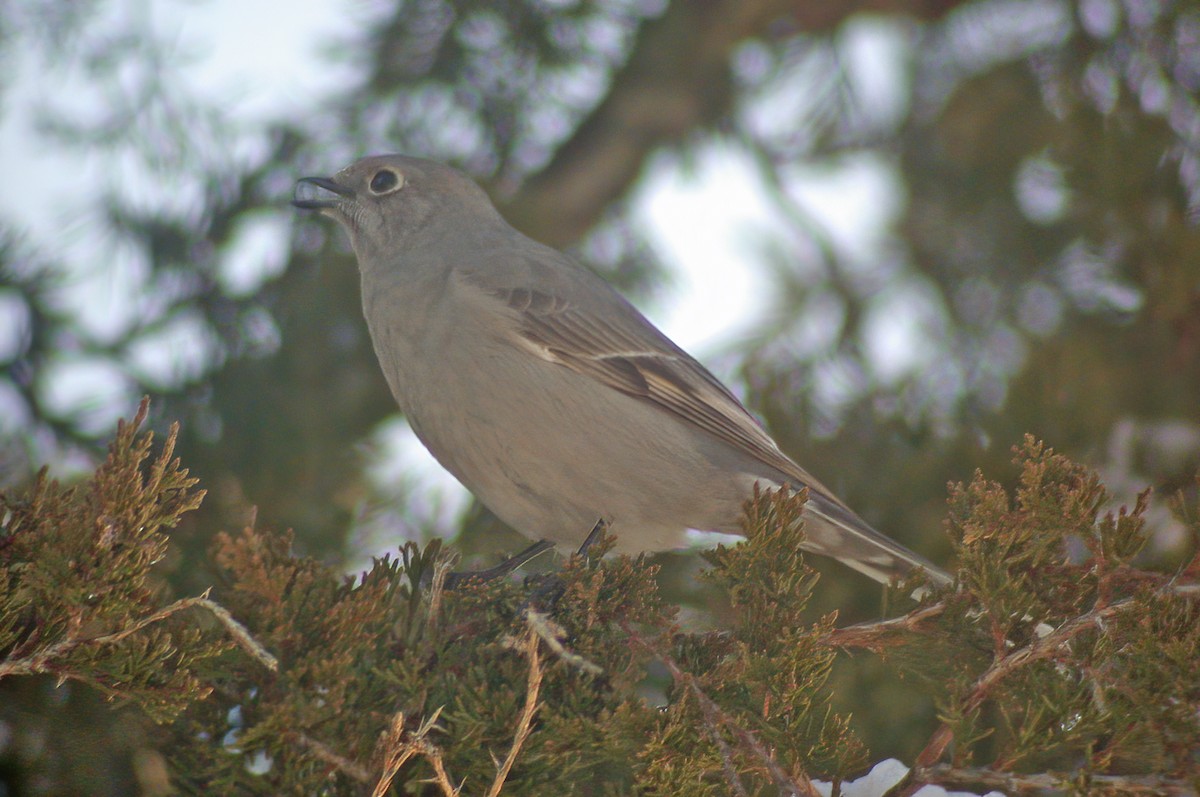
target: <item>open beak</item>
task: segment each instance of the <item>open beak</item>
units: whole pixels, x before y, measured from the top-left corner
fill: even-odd
[[[321,177],[302,177],[296,184],[292,205],[300,209],[315,210],[334,208],[338,206],[342,198],[354,198],[355,191],[329,178]],[[328,192],[337,196],[331,196],[321,192]]]

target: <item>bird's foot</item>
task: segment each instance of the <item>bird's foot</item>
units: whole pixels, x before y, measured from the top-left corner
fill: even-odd
[[[518,609],[518,616],[523,615],[527,609],[534,608],[542,610],[551,610],[562,597],[566,589],[566,585],[561,576],[556,573],[530,575],[526,580],[526,586],[530,588],[530,592]],[[605,520],[599,519],[574,556],[590,560],[589,551],[602,536],[609,526]]]
[[[454,590],[471,580],[477,580],[485,582],[508,575],[541,554],[553,548],[554,544],[546,540],[541,540],[531,545],[522,551],[493,567],[476,571],[469,571],[451,572],[447,574],[444,584],[446,590]]]
[[[608,529],[609,525],[604,519],[600,519],[596,523],[578,550],[576,556],[590,560],[590,550]]]

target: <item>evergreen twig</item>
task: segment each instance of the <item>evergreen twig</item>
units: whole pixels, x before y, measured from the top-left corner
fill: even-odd
[[[383,771],[372,790],[372,797],[382,797],[388,792],[395,777],[407,761],[417,755],[422,756],[434,770],[434,777],[427,782],[437,783],[444,797],[457,797],[461,788],[453,786],[445,768],[441,750],[426,739],[429,732],[434,729],[441,712],[440,707],[411,734],[407,731],[405,714],[401,711],[393,716],[390,726],[381,743],[385,750]]]
[[[342,773],[359,782],[368,783],[371,779],[371,774],[367,768],[333,751],[328,745],[302,733],[294,733],[289,735],[291,739],[298,743],[319,759],[329,764]]]
[[[38,651],[23,659],[0,661],[0,679],[12,675],[25,675],[55,673],[53,662],[67,656],[81,646],[115,644],[142,630],[183,610],[194,607],[206,609],[223,625],[237,644],[253,658],[272,671],[278,671],[278,660],[268,651],[223,607],[208,598],[209,590],[200,596],[181,599],[139,620],[117,632],[100,636],[85,638],[70,636]]]
[[[888,646],[887,638],[891,637],[899,641],[903,640],[895,634],[902,632],[914,633],[919,631],[922,623],[941,615],[945,610],[945,604],[940,602],[920,608],[901,616],[882,621],[861,623],[831,630],[822,640],[828,645],[847,648],[864,648],[878,654]]]
[[[485,797],[498,797],[519,753],[532,731],[531,723],[538,707],[538,702],[543,676],[543,671],[538,650],[540,636],[531,622],[525,641],[524,653],[529,662],[529,671],[525,702],[512,745],[504,761],[498,769],[496,776]],[[528,612],[527,617],[534,613]]]
[[[603,675],[603,668],[580,655],[566,648],[561,641],[565,634],[561,628],[551,620],[548,615],[528,608],[524,614],[524,618],[532,633],[536,634],[550,649],[557,656],[571,666],[576,668],[585,673],[595,676]]]
[[[1008,793],[1018,793],[1034,791],[1058,792],[1062,790],[1065,784],[1078,780],[1079,774],[1064,773],[1060,774],[1050,773],[1022,774],[986,768],[957,767],[949,764],[938,764],[913,771],[921,780],[944,786],[981,786],[1003,790]],[[1195,785],[1185,781],[1150,775],[1116,775],[1086,774],[1086,781],[1093,788],[1104,792],[1131,795],[1196,795]]]
[[[809,778],[802,772],[798,773],[799,779],[783,770],[774,757],[751,732],[743,728],[721,709],[703,690],[693,675],[684,671],[670,655],[663,651],[657,650],[623,621],[621,627],[635,643],[647,650],[666,666],[676,684],[690,691],[699,704],[711,732],[719,734],[721,726],[731,732],[748,752],[760,761],[781,793],[801,797],[819,797],[819,793]],[[737,792],[741,784],[734,774],[729,786]],[[726,768],[727,777],[731,775],[730,771]]]
[[[1076,636],[1102,623],[1139,602],[1130,597],[1111,604],[1094,608],[1090,611],[1065,623],[1057,629],[1030,644],[998,660],[977,678],[961,709],[963,714],[974,712],[981,706],[997,683],[1018,669],[1048,657]],[[950,723],[944,721],[918,756],[914,765],[917,770],[928,768],[936,763],[955,737]],[[1159,592],[1191,597],[1197,595],[1196,584],[1168,584]]]

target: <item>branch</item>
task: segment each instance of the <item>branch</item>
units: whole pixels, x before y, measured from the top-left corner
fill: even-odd
[[[737,45],[750,38],[770,35],[772,26],[780,22],[783,34],[831,30],[853,14],[869,11],[936,19],[965,0],[870,0],[862,2],[797,3],[792,0],[713,0],[672,2],[661,16],[642,24],[625,65],[617,72],[606,95],[558,150],[544,169],[526,182],[505,206],[505,214],[516,227],[550,246],[561,247],[575,243],[593,227],[608,206],[628,193],[651,153],[664,144],[680,141],[699,127],[711,125],[729,115],[736,96],[729,61]]]
[[[336,753],[327,745],[302,733],[291,733],[289,737],[310,751],[315,757],[360,783],[369,783],[371,779],[371,773],[364,767],[349,759]]]
[[[919,630],[919,626],[925,621],[941,615],[945,609],[944,603],[936,603],[901,616],[883,621],[857,624],[830,631],[822,640],[827,645],[849,648],[864,648],[879,654],[888,644],[887,637],[901,631],[914,632]]]
[[[1008,793],[1019,793],[1031,791],[1061,791],[1066,785],[1075,780],[1078,775],[1067,773],[1057,775],[1050,773],[1028,774],[1015,774],[984,768],[962,768],[944,764],[914,770],[921,781],[936,783],[940,785],[982,786],[1004,790]],[[1194,786],[1190,782],[1154,776],[1118,775],[1087,775],[1088,785],[1107,792],[1134,795],[1142,794],[1163,795],[1195,795]]]
[[[440,619],[441,605],[446,588],[446,582],[455,561],[455,557],[439,557],[434,563],[432,581],[429,592],[429,606],[428,615],[429,631],[431,635],[436,635]]]
[[[372,790],[372,797],[381,797],[387,793],[395,777],[406,762],[416,753],[416,749],[405,741],[405,714],[401,711],[394,715],[389,729],[385,734],[385,740],[386,750],[383,769]]]
[[[1027,646],[997,661],[977,679],[961,708],[963,714],[971,713],[978,709],[998,682],[1016,670],[1050,656],[1070,640],[1093,627],[1100,626],[1107,620],[1135,604],[1135,599],[1127,598],[1100,608],[1096,608],[1065,623],[1057,629]],[[955,736],[949,723],[943,722],[935,732],[927,745],[917,757],[914,768],[923,769],[933,766],[940,758]],[[1194,597],[1198,595],[1196,584],[1169,584],[1158,592],[1186,597]]]
[[[443,797],[458,797],[462,788],[454,786],[446,771],[440,749],[428,740],[428,735],[435,727],[441,712],[441,707],[423,721],[418,729],[410,734],[406,727],[406,716],[402,711],[395,714],[380,743],[383,754],[382,770],[372,789],[372,797],[382,797],[388,793],[396,776],[407,762],[417,756],[424,758],[434,770],[434,776],[430,781],[438,786]],[[512,745],[505,759],[499,766],[494,780],[485,797],[498,797],[521,750],[532,732],[532,722],[537,709],[544,672],[538,650],[539,636],[536,628],[531,624],[522,651],[530,663],[525,704],[518,722]],[[324,744],[302,734],[292,736],[320,759],[357,781],[371,783],[372,777],[366,768],[334,752]]]
[[[530,665],[525,702],[512,745],[485,797],[494,797],[498,796],[519,753],[532,731],[531,723],[538,707],[538,701],[543,675],[538,649],[540,635],[531,623],[525,642],[524,653],[528,659]],[[527,618],[534,613],[527,612]]]
[[[115,644],[142,630],[171,616],[180,611],[195,607],[206,609],[224,626],[236,644],[249,655],[271,671],[278,671],[278,660],[258,642],[241,623],[236,620],[226,609],[208,598],[209,590],[201,596],[182,599],[139,620],[129,627],[110,634],[88,638],[69,637],[23,659],[0,662],[0,679],[10,675],[23,675],[52,673],[62,675],[53,669],[52,662],[65,657],[79,647],[86,645],[104,645]]]
[[[438,785],[444,797],[458,797],[461,788],[453,786],[445,769],[440,749],[426,739],[429,733],[434,728],[442,710],[438,708],[432,715],[424,720],[415,732],[410,734],[405,727],[406,717],[402,711],[395,714],[388,730],[384,733],[380,743],[385,752],[383,770],[371,792],[372,797],[382,797],[388,793],[395,777],[406,762],[417,754],[426,759],[434,770],[434,777],[429,781]]]
[[[589,675],[598,676],[603,675],[603,668],[579,654],[567,649],[561,641],[566,635],[562,628],[552,621],[548,615],[528,608],[524,614],[524,618],[531,631],[539,636],[551,651],[566,663]]]
[[[455,787],[451,784],[443,763],[440,750],[432,745],[428,745],[429,749],[425,754],[435,772],[435,776],[431,781],[436,783],[446,797],[458,797],[461,791],[461,786]],[[377,797],[383,797],[383,792]]]
[[[738,797],[750,797],[736,770],[736,766],[733,760],[733,752],[720,731],[721,719],[720,712],[715,709],[715,704],[702,693],[692,677],[687,685],[697,700],[705,719],[705,729],[708,735],[721,754],[722,766],[725,777],[730,786]]]
[[[708,733],[719,735],[721,726],[728,730],[738,739],[739,743],[761,762],[780,793],[800,797],[819,797],[820,793],[806,775],[799,773],[800,781],[785,771],[753,734],[743,728],[721,709],[719,705],[704,693],[695,676],[682,670],[672,657],[655,649],[623,621],[619,624],[629,637],[662,662],[667,668],[677,684],[689,690],[696,699],[704,715]],[[718,746],[722,753],[724,771],[732,789],[737,793],[745,793],[744,788],[733,770],[732,761],[726,757],[728,749],[724,744]]]

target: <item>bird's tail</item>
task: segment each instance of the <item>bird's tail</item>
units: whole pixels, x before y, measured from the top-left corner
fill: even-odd
[[[803,547],[816,553],[828,556],[877,581],[885,584],[907,577],[915,568],[924,571],[933,586],[938,587],[953,583],[951,575],[917,554],[877,531],[846,507],[817,493],[811,491],[805,508],[806,522],[806,541]]]

